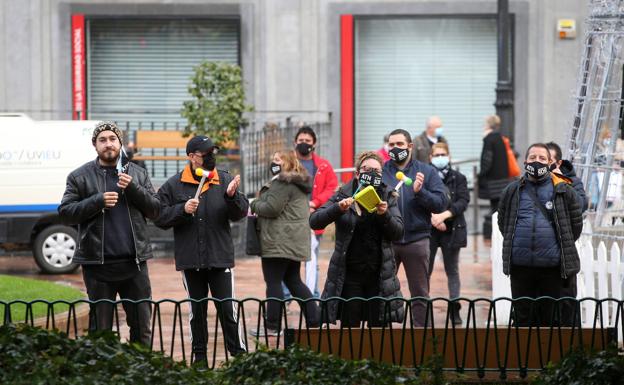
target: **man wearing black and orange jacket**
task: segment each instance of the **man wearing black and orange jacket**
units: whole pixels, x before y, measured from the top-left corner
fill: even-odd
[[[215,156],[219,148],[208,138],[201,135],[188,140],[186,150],[189,161],[183,171],[173,176],[159,189],[158,194],[161,201],[161,214],[155,222],[158,226],[165,229],[173,227],[174,234],[176,270],[181,271],[184,285],[190,299],[200,300],[209,296],[218,299],[233,298],[233,288],[234,246],[230,231],[230,221],[238,221],[247,215],[249,203],[245,196],[238,190],[240,175],[233,177],[225,171],[217,170]],[[192,350],[192,362],[206,363],[207,355],[207,302],[193,302],[190,315]],[[245,345],[241,339],[237,321],[237,311],[235,302],[227,301],[216,305],[228,351],[233,355],[246,351]],[[194,198],[201,179],[194,171],[199,167],[213,172],[204,184],[198,199]]]

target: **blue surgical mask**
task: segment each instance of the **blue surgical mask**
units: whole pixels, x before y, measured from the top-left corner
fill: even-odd
[[[444,131],[443,127],[439,127],[438,128],[437,127],[435,131],[435,135],[436,137],[440,137],[442,136]]]
[[[440,170],[443,169],[449,165],[450,161],[449,157],[447,156],[441,156],[437,157],[433,157],[431,162],[433,166]]]

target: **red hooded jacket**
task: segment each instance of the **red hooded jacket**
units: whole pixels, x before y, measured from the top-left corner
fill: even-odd
[[[338,179],[330,163],[325,159],[313,153],[312,155],[315,167],[317,170],[313,180],[313,188],[311,196],[311,200],[314,204],[316,208],[320,208],[324,203],[330,199],[338,188]],[[315,234],[320,235],[324,233],[324,230],[315,230]]]

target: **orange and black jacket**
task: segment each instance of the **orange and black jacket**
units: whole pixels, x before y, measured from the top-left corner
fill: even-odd
[[[184,170],[168,179],[159,189],[158,194],[161,204],[160,216],[154,221],[157,226],[164,229],[173,228],[176,270],[216,268],[229,268],[234,266],[234,247],[230,229],[230,221],[237,221],[247,216],[249,204],[248,200],[240,191],[236,191],[233,197],[229,197],[226,192],[227,188],[233,177],[225,171],[219,170],[214,178],[205,183],[199,198],[200,203],[194,215],[189,214],[184,211],[184,206],[187,201],[195,196],[199,183],[193,176],[189,164]]]

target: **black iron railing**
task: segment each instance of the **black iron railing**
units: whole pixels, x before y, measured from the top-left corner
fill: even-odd
[[[192,361],[194,352],[190,341],[189,308],[192,303],[206,306],[208,314],[205,322],[208,367],[213,368],[232,357],[224,337],[223,310],[225,306],[234,306],[237,337],[244,348],[251,353],[264,345],[274,349],[282,349],[294,343],[348,359],[370,358],[420,370],[434,356],[440,356],[444,370],[483,376],[494,371],[501,379],[513,372],[524,378],[531,371],[544,369],[550,362],[556,362],[569,351],[579,348],[602,349],[621,340],[624,329],[622,318],[624,301],[614,299],[530,298],[515,299],[501,298],[493,300],[483,298],[450,300],[441,298],[387,299],[376,297],[371,299],[354,298],[347,300],[339,298],[305,300],[245,299],[161,300],[79,301],[0,301],[0,316],[3,324],[24,322],[36,326],[59,329],[74,338],[96,328],[94,321],[101,305],[105,304],[111,318],[110,327],[122,338],[129,338],[126,313],[119,305],[124,305],[127,312],[137,311],[139,304],[149,304],[151,309],[150,324],[151,329],[150,348],[181,360]],[[379,307],[378,318],[348,325],[343,321],[345,305],[355,301]],[[267,305],[271,300],[279,304],[279,325],[276,332],[267,328]],[[319,306],[320,322],[313,325],[305,321],[306,305],[313,301]],[[426,314],[424,325],[417,325],[413,316],[417,303],[425,304]],[[596,305],[593,320],[581,320],[581,307],[591,302]],[[512,307],[508,314],[497,314],[496,305],[498,301],[509,301]],[[454,322],[454,307],[461,303],[463,321],[460,325]],[[405,316],[402,320],[392,319],[396,301],[401,301],[400,309]],[[328,317],[333,303],[338,305],[337,322],[332,323]],[[36,318],[33,309],[36,304],[44,304],[46,311]],[[602,310],[607,305],[617,310],[607,317]],[[63,313],[58,312],[59,306],[64,306]]]

